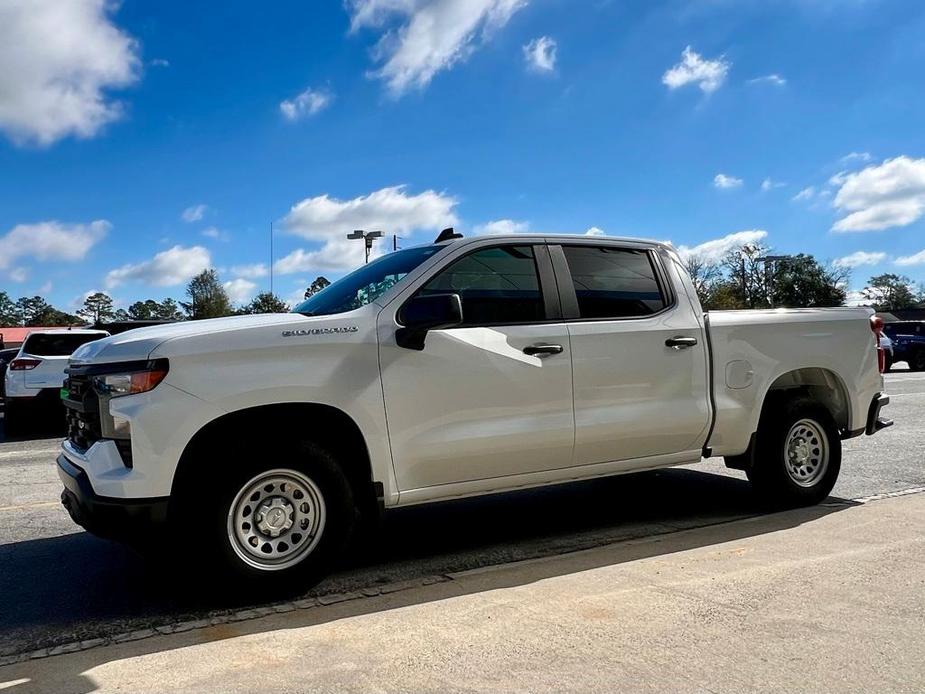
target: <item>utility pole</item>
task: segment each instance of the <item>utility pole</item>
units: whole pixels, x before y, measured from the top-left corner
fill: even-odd
[[[771,281],[773,273],[773,268],[769,270],[769,263],[774,263],[788,260],[793,256],[787,255],[768,255],[757,258],[757,261],[764,264],[765,284],[767,291],[767,296],[770,308],[774,308],[774,293]]]
[[[351,233],[347,234],[346,238],[352,240],[364,240],[365,256],[365,263],[368,263],[370,252],[372,248],[374,240],[384,236],[384,232],[380,231],[373,231],[367,232],[363,230],[356,230]]]

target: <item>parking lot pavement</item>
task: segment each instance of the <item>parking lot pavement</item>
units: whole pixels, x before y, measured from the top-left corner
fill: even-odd
[[[0,683],[21,694],[108,691],[278,692],[283,691],[398,691],[659,692],[922,691],[925,686],[925,632],[921,627],[925,618],[925,493],[866,503],[802,509],[595,548],[591,550],[449,575],[441,582],[378,595],[338,597],[332,604],[314,603],[310,607],[26,662],[0,669]]]
[[[681,530],[726,523],[759,514],[741,473],[726,470],[718,459],[691,466],[527,492],[392,511],[374,548],[355,551],[336,574],[306,594],[306,598],[375,590],[399,582],[412,586],[440,580],[450,573],[676,533]],[[181,567],[160,572],[124,547],[89,536],[73,525],[58,502],[60,487],[54,468],[57,439],[0,442],[0,659],[40,649],[108,641],[123,634],[208,619],[223,621],[260,602],[252,596],[220,600],[190,592]],[[847,441],[842,473],[828,508],[843,507],[856,500],[925,486],[925,374],[901,373],[887,374],[887,390],[893,398],[888,413],[898,425],[875,436]]]

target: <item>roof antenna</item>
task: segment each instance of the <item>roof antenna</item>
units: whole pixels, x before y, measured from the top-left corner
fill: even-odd
[[[439,235],[433,243],[439,243],[450,240],[454,239],[463,238],[463,234],[455,232],[454,228],[450,227],[442,230]]]

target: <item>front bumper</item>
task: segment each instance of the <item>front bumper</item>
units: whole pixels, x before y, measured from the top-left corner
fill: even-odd
[[[62,454],[57,459],[58,473],[64,487],[61,497],[62,503],[74,522],[96,535],[109,538],[122,539],[152,532],[165,523],[167,518],[168,497],[137,499],[122,499],[100,496],[95,493],[86,472],[72,463]]]

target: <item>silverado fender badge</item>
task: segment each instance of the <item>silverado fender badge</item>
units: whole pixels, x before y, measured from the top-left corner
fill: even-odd
[[[291,330],[286,330],[281,333],[283,337],[321,335],[345,333],[353,333],[358,332],[358,326],[343,326],[341,327],[320,328]]]

